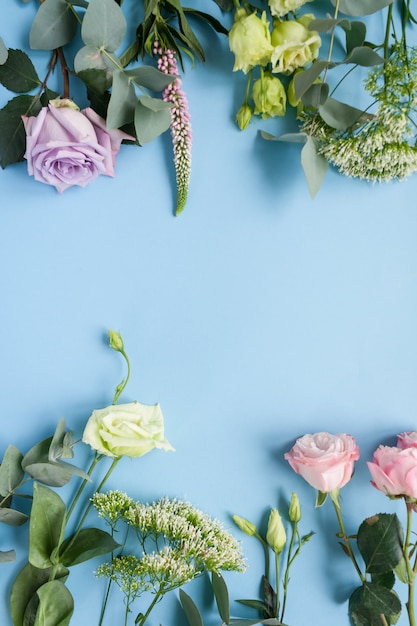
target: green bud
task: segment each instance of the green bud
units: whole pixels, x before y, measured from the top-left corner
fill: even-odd
[[[124,346],[122,338],[120,334],[113,330],[109,329],[108,333],[109,337],[109,343],[110,347],[116,351],[121,352],[124,350]]]
[[[248,520],[237,515],[233,515],[232,518],[235,523],[246,535],[251,536],[255,535],[257,532],[256,526]]]
[[[296,523],[300,521],[301,517],[301,509],[299,501],[297,494],[294,491],[291,496],[291,498],[289,508],[289,518],[291,522]]]
[[[277,509],[272,509],[269,518],[267,531],[266,538],[267,543],[276,554],[280,554],[284,548],[286,543],[286,534],[285,529],[283,525],[281,517]]]
[[[251,120],[253,112],[251,107],[247,104],[243,104],[237,113],[236,117],[236,121],[240,129],[241,130],[245,130]]]

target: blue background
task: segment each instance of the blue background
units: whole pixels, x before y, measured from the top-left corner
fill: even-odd
[[[231,515],[237,512],[264,529],[270,508],[278,506],[283,514],[292,491],[296,490],[303,504],[302,532],[317,532],[293,568],[286,619],[289,626],[347,626],[347,598],[358,583],[353,569],[336,543],[336,518],[329,503],[315,511],[315,492],[291,470],[282,457],[300,434],[319,431],[349,432],[356,437],[362,451],[353,480],[342,490],[347,532],[354,532],[364,517],[379,511],[404,512],[370,486],[366,463],[379,443],[394,444],[396,433],[417,428],[417,246],[417,177],[403,183],[373,185],[329,173],[314,203],[310,198],[299,163],[299,148],[261,140],[258,130],[278,131],[279,121],[255,122],[242,134],[232,120],[244,96],[244,75],[232,75],[233,60],[226,41],[201,28],[208,63],[188,64],[183,82],[192,115],[194,149],[191,187],[187,206],[181,217],[173,217],[175,190],[170,139],[168,134],[143,148],[123,146],[117,158],[115,179],[102,177],[84,189],[72,188],[61,195],[27,176],[24,162],[0,172],[1,388],[2,406],[0,456],[11,441],[23,451],[52,432],[61,415],[78,438],[92,410],[111,404],[114,388],[124,374],[123,360],[107,347],[107,328],[121,331],[134,371],[123,401],[161,402],[167,435],[176,453],[156,451],[138,460],[123,459],[108,484],[146,502],[165,495],[186,499],[223,522],[241,540],[248,563],[247,574],[227,575],[231,598],[257,597],[263,557],[256,542],[232,526]],[[73,624],[97,623],[104,584],[94,578],[92,562],[73,568],[69,584],[77,602]],[[26,557],[27,529],[1,528],[0,549],[17,548],[18,562],[1,566],[0,623],[10,626],[7,604],[12,580]],[[2,35],[7,47],[27,47],[27,28],[36,6],[14,0],[2,15]],[[149,626],[185,624],[175,592],[158,606]],[[185,588],[202,606],[207,626],[219,624],[206,583],[199,580]],[[106,623],[121,623],[122,599],[115,590]],[[33,55],[41,76],[47,62],[42,52]],[[213,4],[196,3],[223,19]],[[233,603],[233,615],[252,615]],[[2,87],[1,105],[10,97]],[[75,459],[86,463],[84,450]]]

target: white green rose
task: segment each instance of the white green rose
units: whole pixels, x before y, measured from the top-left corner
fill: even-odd
[[[82,440],[99,453],[111,457],[141,457],[155,448],[166,450],[175,450],[164,437],[164,420],[159,404],[153,405],[146,405],[136,402],[113,405],[106,408],[93,411],[85,427]]]
[[[274,72],[286,74],[291,74],[298,68],[306,66],[316,59],[322,42],[320,37],[316,31],[309,30],[308,25],[314,17],[312,14],[302,16],[299,20],[277,21],[271,35],[271,40],[274,50],[271,56],[272,70]]]
[[[296,11],[308,1],[313,1],[311,0],[268,0],[268,4],[270,9],[271,15],[275,17],[281,17],[286,15],[290,12]]]
[[[259,79],[255,81],[252,91],[252,96],[255,106],[254,114],[260,114],[264,120],[270,117],[281,116],[285,115],[286,109],[286,94],[284,86],[278,78],[268,73],[264,73]]]
[[[235,54],[235,63],[232,71],[242,70],[245,74],[252,68],[258,65],[263,66],[267,65],[270,61],[273,48],[271,44],[271,35],[269,29],[269,23],[266,18],[266,12],[262,13],[261,19],[254,13],[248,15],[244,9],[238,9],[235,14],[235,21],[229,33],[229,42],[230,50]]]

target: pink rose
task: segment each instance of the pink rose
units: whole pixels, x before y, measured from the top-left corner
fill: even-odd
[[[285,458],[289,463],[294,471],[299,474],[313,487],[323,493],[328,493],[344,486],[350,479],[353,473],[354,462],[359,458],[360,452],[355,440],[351,435],[345,434],[332,435],[326,432],[321,432],[314,434],[307,434],[297,440],[291,451],[285,454]]]
[[[410,432],[405,432],[398,435],[397,446],[402,449],[413,447],[417,448],[417,431]]]
[[[374,452],[373,458],[373,462],[368,462],[367,464],[373,480],[371,481],[374,487],[389,496],[407,496],[417,500],[417,448],[413,447],[402,449],[398,447],[381,446]]]
[[[49,103],[48,107],[44,107],[36,117],[22,117],[26,133],[26,150],[25,157],[28,163],[28,173],[41,182],[55,186],[59,193],[74,185],[83,187],[100,175],[114,176],[114,164],[116,155],[119,151],[122,140],[135,140],[131,136],[119,130],[107,130],[105,122],[93,109],[87,108],[81,111],[69,100],[56,100]]]

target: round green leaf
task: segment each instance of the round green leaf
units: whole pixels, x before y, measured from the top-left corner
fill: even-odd
[[[30,36],[30,45],[32,49],[47,50],[52,50],[65,45],[73,39],[77,32],[78,22],[72,11],[70,3],[65,0],[44,0],[40,6],[31,27]]]
[[[113,53],[121,44],[126,33],[127,24],[122,10],[115,0],[91,0],[83,20],[81,33],[84,43],[89,46],[93,46]]]
[[[402,528],[397,516],[394,514],[379,514],[364,520],[360,526],[358,532],[357,542],[358,548],[366,564],[367,572],[374,574],[382,574],[392,570],[399,564],[403,557],[403,544],[404,540]]]

